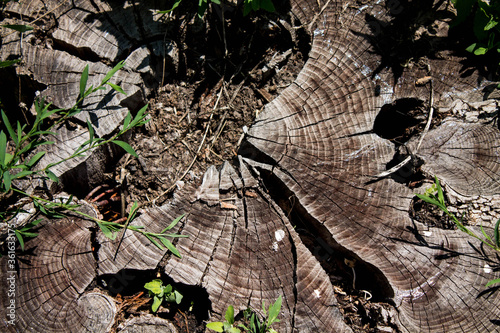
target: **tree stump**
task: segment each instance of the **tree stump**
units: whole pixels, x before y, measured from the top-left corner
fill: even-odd
[[[237,159],[207,170],[201,185],[187,184],[164,206],[144,209],[132,223],[159,232],[180,214],[187,213],[175,231],[190,236],[174,241],[183,259],[155,247],[144,237],[128,230],[115,259],[119,240],[111,241],[98,232],[94,252],[90,249],[92,223],[66,220],[44,223],[37,238],[29,242],[29,250],[19,259],[16,327],[2,325],[2,330],[105,331],[113,319],[113,304],[107,296],[90,292],[91,282],[107,274],[118,274],[126,269],[149,270],[159,268],[176,282],[204,288],[208,296],[214,320],[222,319],[228,306],[233,304],[236,312],[274,302],[279,295],[284,296],[280,322],[275,328],[280,332],[352,332],[343,320],[325,264],[296,227],[299,221],[330,256],[350,261],[354,289],[368,288],[377,300],[393,304],[392,322],[401,332],[490,332],[498,329],[500,310],[497,288],[484,288],[487,282],[498,277],[492,268],[498,265],[494,253],[460,231],[429,226],[411,219],[408,212],[415,192],[394,177],[375,177],[386,170],[401,146],[424,161],[423,170],[443,178],[448,188],[467,197],[498,195],[500,132],[491,125],[469,124],[450,119],[428,133],[417,150],[419,135],[402,146],[388,139],[374,127],[378,116],[385,107],[409,100],[430,107],[447,108],[456,100],[482,101],[490,83],[476,73],[463,72],[462,59],[443,48],[440,57],[430,58],[425,66],[401,66],[406,54],[392,45],[391,33],[415,37],[415,30],[401,31],[407,22],[398,22],[399,14],[433,10],[439,13],[449,12],[444,1],[382,5],[378,2],[355,6],[341,1],[291,0],[290,9],[312,36],[312,47],[308,60],[296,81],[262,111],[245,138]],[[33,19],[42,7],[58,22],[53,35],[62,51],[41,46],[24,46],[27,68],[55,101],[74,100],[78,75],[86,61],[100,59],[113,63],[132,54],[143,54],[150,47],[138,42],[158,38],[161,28],[149,18],[148,3],[119,5],[83,0],[57,8],[50,2],[30,5],[10,4],[11,10]],[[97,95],[84,119],[92,119],[92,112],[115,108],[118,112],[104,112],[102,135],[112,132],[121,121],[126,106],[135,105],[111,96],[101,106]],[[143,72],[132,68],[120,76],[133,93],[147,95]],[[1,55],[16,54],[17,41],[10,40]],[[434,85],[421,87],[414,82],[430,74]],[[96,64],[96,82],[109,66]],[[97,303],[107,304],[107,310],[97,315],[94,311]],[[57,80],[59,72],[69,73],[61,83]],[[40,59],[39,54],[50,55],[52,63]],[[1,315],[6,316],[7,306],[4,300]],[[54,245],[63,246],[61,251],[51,251]],[[491,233],[492,223],[483,226]],[[136,24],[126,25],[126,17]],[[37,264],[26,265],[24,259]]]

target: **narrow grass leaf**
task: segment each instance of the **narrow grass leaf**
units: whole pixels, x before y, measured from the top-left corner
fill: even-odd
[[[161,232],[162,234],[171,229],[185,216],[185,213],[183,214],[172,221],[169,226],[168,226]]]
[[[134,149],[127,143],[123,141],[117,140],[113,140],[112,142],[123,148],[126,152],[135,157],[139,157],[138,156]]]
[[[106,82],[107,86],[108,85],[114,90],[125,95],[127,95],[123,89],[118,85],[114,84],[110,82]]]
[[[21,171],[16,174],[12,176],[11,175],[11,179],[15,179],[22,178],[34,173],[34,171],[26,170],[22,171]]]
[[[21,247],[22,251],[24,251],[24,240],[22,235],[19,231],[15,230],[15,234],[18,240]]]
[[[10,190],[11,186],[11,176],[9,171],[7,169],[3,174],[3,182],[5,191],[8,192]]]
[[[481,231],[482,233],[486,240],[487,239],[490,243],[494,243],[493,242],[491,238],[485,231],[482,224],[480,225]]]
[[[273,305],[270,305],[269,310],[268,323],[268,327],[274,323],[275,322],[279,322],[279,318],[278,320],[277,318],[281,309],[282,303],[282,299],[281,294]]]
[[[428,196],[423,195],[419,194],[415,194],[416,196],[425,202],[438,206],[440,206],[440,203],[436,200]]]
[[[130,122],[132,118],[130,111],[129,111],[126,116],[124,120],[123,126],[123,130],[121,131],[126,131],[128,128],[130,124]]]
[[[40,160],[46,153],[45,151],[41,151],[39,152],[33,156],[30,160],[26,165],[30,168],[32,168],[36,163],[40,161]]]
[[[30,26],[26,25],[2,25],[2,27],[3,27],[17,31],[22,33],[33,30],[34,28]]]
[[[145,105],[145,106],[140,109],[132,121],[130,125],[130,127],[134,127],[136,126],[143,120],[146,109],[147,111],[148,104]]]
[[[16,60],[12,60],[0,61],[0,68],[2,68],[12,66],[12,65],[17,63],[20,62],[21,59],[14,59]]]
[[[162,302],[162,299],[161,299],[155,295],[153,298],[154,299],[152,307],[152,311],[155,312],[157,311]]]
[[[82,74],[80,80],[80,93],[79,98],[84,98],[85,94],[85,92],[89,75],[89,67],[87,64],[82,72]]]
[[[124,61],[120,61],[114,68],[110,70],[102,81],[101,85],[102,85],[106,84],[113,75],[125,65]]]
[[[206,324],[206,327],[214,331],[219,332],[224,332],[223,325],[223,323],[221,322],[211,322]]]
[[[16,145],[17,147],[18,143],[17,136],[11,125],[11,124],[8,118],[2,109],[1,113],[2,119],[7,130],[9,134],[9,135]]]
[[[488,287],[494,284],[500,283],[500,277],[499,279],[495,279],[488,282],[485,287]]]
[[[89,143],[92,143],[94,139],[94,130],[92,125],[88,119],[87,121],[87,125],[89,133]]]
[[[225,316],[226,322],[227,322],[232,325],[234,322],[234,309],[232,305],[230,305],[227,310],[225,314]]]
[[[105,225],[101,223],[97,223],[102,232],[103,232],[104,236],[114,241],[113,234],[106,225]]]
[[[176,256],[180,258],[182,258],[179,252],[176,248],[170,241],[163,237],[158,237],[168,250],[174,254]]]
[[[163,247],[152,237],[146,234],[144,235],[156,246],[161,250],[163,250]]]
[[[499,249],[500,247],[500,233],[499,229],[500,225],[500,218],[496,223],[494,232],[495,244],[497,249]]]
[[[6,164],[5,160],[6,154],[7,139],[5,133],[2,131],[0,131],[0,166],[5,166]]]
[[[57,183],[59,182],[59,180],[57,176],[51,171],[49,170],[45,170],[45,174],[46,174],[48,178]]]

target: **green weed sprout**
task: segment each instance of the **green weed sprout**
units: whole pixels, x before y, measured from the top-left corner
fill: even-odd
[[[240,323],[235,327],[234,309],[233,306],[229,306],[225,314],[225,322],[209,322],[206,327],[216,332],[237,333],[241,333],[240,327],[244,332],[251,333],[277,333],[271,326],[275,323],[281,321],[277,318],[281,310],[282,298],[280,295],[274,304],[270,305],[267,312],[263,301],[262,308],[264,315],[264,319],[260,320],[254,310],[250,309],[246,309],[243,313],[246,325]]]
[[[437,177],[435,175],[435,182],[430,189],[429,189],[423,194],[416,194],[417,197],[424,201],[437,207],[450,217],[459,230],[479,240],[484,244],[497,251],[500,252],[500,218],[496,223],[494,230],[493,240],[486,232],[481,224],[481,230],[482,236],[480,236],[468,228],[452,213],[448,209],[444,200],[444,196],[442,188]],[[488,282],[485,286],[488,287],[493,284],[500,283],[500,279],[496,279]],[[437,197],[436,193],[437,190]]]
[[[180,292],[174,289],[170,284],[163,286],[163,282],[159,278],[145,284],[143,288],[148,289],[149,295],[153,297],[152,311],[156,312],[163,301],[170,302],[174,302],[180,304],[182,300],[183,296]]]

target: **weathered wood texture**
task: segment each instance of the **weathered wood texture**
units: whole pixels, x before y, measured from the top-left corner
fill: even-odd
[[[114,300],[103,294],[88,290],[95,277],[96,263],[91,250],[92,245],[90,228],[93,223],[75,218],[67,218],[59,221],[44,221],[37,237],[37,242],[28,243],[24,253],[17,253],[16,258],[18,267],[14,268],[8,266],[8,256],[1,257],[2,268],[0,275],[3,282],[12,277],[14,283],[13,288],[15,297],[7,297],[10,284],[2,283],[0,287],[3,296],[0,314],[5,320],[14,319],[16,326],[8,325],[2,320],[1,328],[2,332],[32,331],[37,332],[66,332],[70,331],[87,332],[103,332],[110,329],[115,317],[116,311]],[[15,300],[15,318],[9,318],[6,313],[11,313],[9,307],[9,300]]]
[[[374,120],[382,106],[405,96],[428,101],[429,91],[415,86],[415,80],[425,75],[423,71],[405,69],[397,81],[393,81],[394,73],[385,68],[374,74],[381,61],[366,37],[373,34],[366,23],[366,16],[378,16],[385,11],[377,6],[364,6],[362,11],[339,3],[323,11],[323,19],[317,21],[310,58],[295,83],[265,108],[250,131],[248,137],[251,146],[246,150],[247,157],[264,156],[274,173],[297,198],[298,203],[312,218],[313,223],[326,227],[334,241],[347,250],[351,251],[361,260],[378,268],[391,287],[385,294],[397,305],[399,326],[402,331],[417,332],[483,332],[497,330],[499,312],[498,293],[485,291],[484,284],[498,276],[488,268],[495,256],[485,249],[485,255],[477,251],[480,245],[458,231],[428,227],[410,219],[408,211],[413,194],[407,187],[387,178],[372,182],[375,176],[384,170],[396,152],[393,144],[372,132]],[[448,185],[468,194],[498,193],[499,165],[498,146],[500,136],[497,128],[445,122],[441,130],[437,129],[429,134],[424,144],[422,156],[433,173],[446,178]],[[460,63],[452,60],[431,60],[431,75],[435,78],[436,104],[445,105],[455,99],[480,97],[477,76],[459,77]],[[452,123],[460,129],[450,128]]]
[[[90,224],[63,221],[45,224],[25,255],[27,259],[38,264],[30,267],[20,260],[17,330],[86,331],[93,321],[93,312],[76,305],[85,295],[86,289],[96,276],[118,273],[124,269],[153,269],[160,266],[174,281],[205,288],[216,317],[222,317],[229,304],[239,311],[249,306],[260,310],[263,299],[268,305],[280,295],[284,297],[279,332],[346,332],[351,331],[342,320],[328,275],[295,231],[288,217],[276,203],[283,196],[294,199],[295,210],[333,249],[358,260],[359,266],[370,267],[368,280],[380,281],[380,297],[394,304],[399,314],[395,319],[400,332],[491,332],[497,328],[500,311],[498,291],[483,289],[486,282],[499,276],[490,268],[497,264],[492,254],[461,232],[430,227],[410,219],[408,212],[413,192],[390,178],[374,179],[395,156],[394,144],[373,132],[374,122],[382,107],[401,98],[411,98],[429,102],[429,89],[414,86],[415,80],[430,73],[418,67],[387,68],[390,64],[378,48],[387,36],[381,31],[391,26],[390,8],[378,3],[363,5],[340,1],[299,1],[291,1],[291,8],[314,38],[308,61],[294,84],[266,107],[250,130],[238,163],[208,169],[200,189],[189,185],[175,193],[174,198],[164,206],[147,209],[133,222],[159,232],[181,213],[188,213],[176,230],[190,237],[176,240],[182,260],[160,250],[139,234],[127,231],[118,256],[114,257],[118,241],[111,241],[98,234],[97,241],[100,245],[95,259],[90,250]],[[442,128],[429,132],[419,152],[430,172],[442,177],[450,188],[469,196],[499,194],[498,129],[447,121]],[[142,38],[156,34],[145,13],[127,2],[117,7],[99,2],[82,1],[59,7],[53,14],[60,27],[52,34],[57,42],[67,48],[71,43],[80,57],[101,57],[113,63],[126,57]],[[477,75],[460,77],[461,67],[458,58],[450,54],[443,60],[430,60],[430,72],[434,78],[435,104],[443,107],[458,99],[481,100],[483,86]],[[50,88],[74,85],[85,63],[76,56],[38,46],[26,46],[27,55],[46,54],[58,55],[49,66],[36,65],[37,57],[26,60],[34,78]],[[35,9],[54,10],[55,5],[34,2],[27,6],[13,4],[12,8],[27,17],[36,18]],[[77,73],[64,83],[44,78],[44,73],[63,71]],[[136,73],[123,73],[123,82],[130,82],[131,91],[143,91]],[[261,178],[283,186],[283,193],[265,193]],[[140,27],[121,24],[120,18],[143,17]],[[95,64],[96,83],[108,67]],[[61,89],[71,101],[78,89]],[[122,103],[110,96],[106,107],[113,108]],[[52,252],[56,237],[64,249]],[[103,319],[99,323],[105,331],[109,321]],[[92,51],[94,44],[102,45],[98,51]],[[443,138],[442,132],[453,137]]]
[[[145,212],[134,223],[144,225],[152,231],[162,229],[183,212],[189,212],[180,228],[189,238],[179,239],[176,246],[183,255],[182,260],[169,254],[164,262],[166,273],[176,281],[189,285],[201,286],[206,289],[214,312],[223,317],[228,306],[233,304],[236,313],[244,310],[249,306],[260,311],[263,300],[267,305],[275,301],[279,295],[284,295],[281,322],[277,325],[279,332],[325,332],[332,329],[336,332],[349,332],[337,308],[332,286],[326,273],[302,242],[288,220],[268,195],[262,192],[256,179],[248,171],[241,179],[229,164],[225,164],[220,173],[213,167],[207,171],[204,181],[204,191],[195,202],[197,189],[186,188],[167,206]],[[128,231],[116,260],[112,260],[118,243],[103,239],[99,254],[99,274],[116,273],[125,268],[151,269],[156,267],[164,254],[143,237]],[[221,209],[220,202],[234,204],[234,209]],[[205,202],[215,200],[217,206],[209,206]],[[246,170],[246,166],[242,164],[239,170]]]

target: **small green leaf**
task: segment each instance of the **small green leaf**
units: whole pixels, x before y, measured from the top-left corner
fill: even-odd
[[[8,192],[10,190],[11,186],[11,176],[9,171],[7,169],[3,174],[3,183],[5,191]]]
[[[225,314],[225,318],[226,322],[227,322],[232,325],[233,323],[234,325],[234,307],[231,305],[229,305],[227,310]]]
[[[160,11],[159,10],[158,14],[165,14],[170,12],[177,8],[182,1],[183,0],[177,0],[179,1],[175,2],[172,8],[168,10]]]
[[[34,28],[30,26],[24,25],[2,25],[2,27],[8,28],[22,33],[33,30]]]
[[[2,119],[7,130],[9,134],[9,135],[16,145],[17,147],[18,143],[17,136],[11,125],[9,120],[3,110],[1,110],[1,113]]]
[[[161,299],[155,295],[153,298],[154,302],[153,300],[152,311],[155,312],[156,312],[161,304],[162,303],[162,299]]]
[[[132,118],[130,111],[129,111],[124,119],[123,128],[122,132],[123,131],[126,131],[128,129],[130,122]]]
[[[500,223],[500,218],[496,223],[494,231],[494,235],[495,243],[497,249],[500,249],[500,229],[499,231]]]
[[[11,179],[14,179],[23,178],[29,175],[35,173],[33,172],[35,171],[26,170],[16,173],[16,174],[11,176]]]
[[[163,284],[162,280],[159,279],[155,279],[149,282],[144,285],[144,288],[150,291],[154,294],[158,294],[162,293],[163,289]]]
[[[89,75],[89,67],[87,64],[82,72],[82,73],[80,81],[80,93],[79,97],[82,98],[85,96],[85,92]]]
[[[182,215],[178,217],[170,223],[170,225],[165,228],[161,233],[162,234],[171,229],[185,216],[185,213],[183,214]]]
[[[223,325],[223,323],[221,322],[209,322],[211,323],[207,323],[206,327],[217,332],[224,332]]]
[[[167,249],[171,251],[174,255],[180,258],[182,258],[179,252],[175,247],[170,241],[163,237],[158,237],[163,244],[164,244]]]
[[[112,232],[111,231],[107,226],[102,223],[98,223],[98,225],[105,236],[106,237],[111,240],[113,240],[116,238],[117,234]]]
[[[146,237],[157,247],[161,250],[163,250],[163,248],[153,237],[148,235],[149,234],[145,234]]]
[[[0,166],[4,166],[7,164],[5,160],[6,154],[7,139],[5,133],[2,131],[0,131]]]
[[[50,179],[54,182],[58,183],[59,181],[58,177],[51,171],[49,170],[45,170],[45,173],[49,179]]]
[[[0,61],[0,68],[8,67],[21,61],[21,59],[13,59],[15,60],[10,60]]]
[[[179,291],[175,290],[174,289],[175,300],[176,303],[179,304],[181,303],[183,296]]]
[[[495,279],[488,282],[485,287],[488,287],[494,284],[500,283],[500,277],[499,279]]]
[[[479,48],[475,49],[473,53],[476,55],[483,55],[487,53],[488,52],[488,48],[481,47],[477,47]]]
[[[26,165],[30,168],[32,168],[46,153],[45,151],[41,151],[39,152],[33,156],[30,160]]]
[[[145,122],[143,121],[145,112],[147,110],[148,106],[148,104],[147,104],[139,110],[137,114],[132,121],[130,125],[130,127],[136,127],[136,126],[141,124]]]
[[[92,125],[88,119],[87,120],[87,125],[89,133],[89,142],[91,145],[94,140],[94,130]]]
[[[126,152],[135,157],[139,157],[138,156],[134,149],[127,143],[123,141],[117,140],[113,140],[112,142],[123,148]]]
[[[474,43],[472,44],[468,47],[466,49],[467,52],[473,53],[476,47],[477,43]]]
[[[120,61],[114,68],[110,70],[102,81],[101,85],[102,85],[106,84],[113,75],[125,65],[124,61]]]
[[[110,82],[106,82],[106,84],[110,86],[110,87],[116,91],[125,95],[127,95],[123,89],[118,85],[114,84]]]
[[[24,251],[24,240],[22,235],[19,231],[15,230],[15,234],[17,238],[19,241],[22,251]]]
[[[262,0],[260,6],[263,9],[269,12],[275,12],[275,8],[271,0]]]
[[[269,306],[269,315],[267,319],[267,325],[268,327],[272,325],[275,322],[279,322],[279,319],[277,319],[277,315],[278,316],[281,309],[282,304],[282,300],[281,295],[280,295],[274,304]]]

